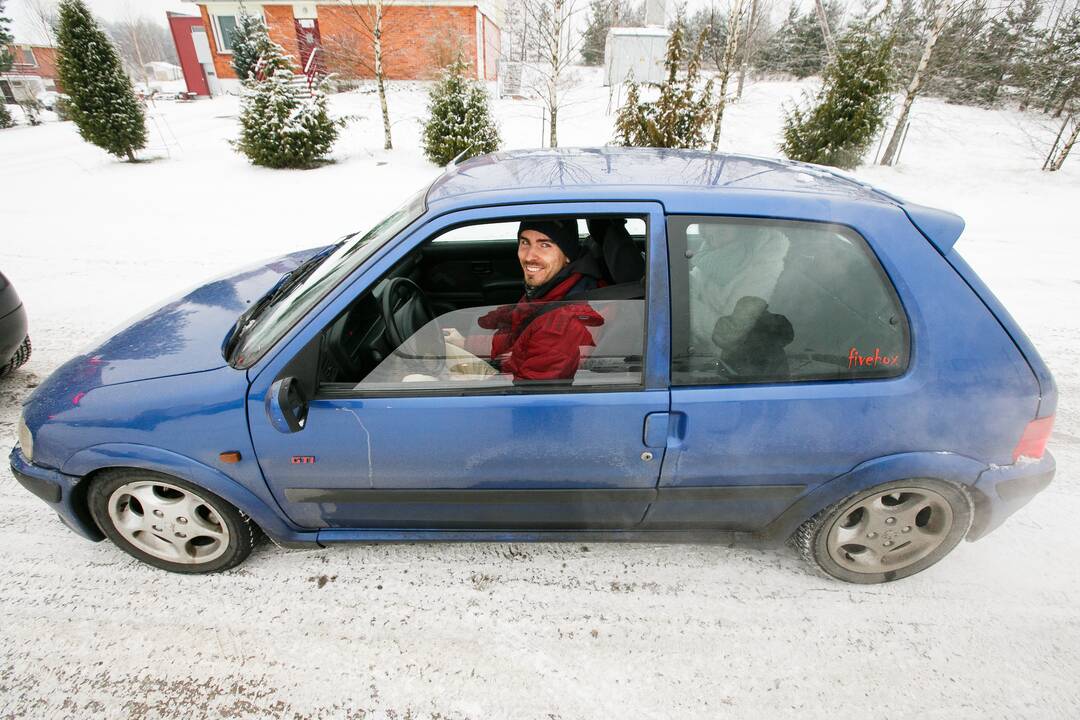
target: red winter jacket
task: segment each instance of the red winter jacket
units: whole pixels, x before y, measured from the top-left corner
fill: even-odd
[[[563,303],[553,309],[547,308],[548,303],[562,300],[584,276],[579,273],[573,273],[541,298],[530,300],[524,296],[516,305],[499,307],[478,319],[479,327],[496,330],[492,338],[490,358],[499,360],[501,372],[513,374],[515,380],[545,380],[572,379],[577,371],[582,347],[592,347],[596,344],[587,328],[604,324],[604,318],[584,301]]]

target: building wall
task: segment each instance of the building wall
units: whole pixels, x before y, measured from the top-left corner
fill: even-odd
[[[199,5],[200,10],[207,33],[209,42],[213,55],[215,71],[219,79],[237,79],[235,72],[231,66],[231,53],[222,54],[217,44],[216,34],[206,5]]]
[[[452,59],[455,47],[460,47],[481,78],[495,79],[501,39],[498,25],[475,5],[461,4],[407,5],[390,2],[384,8],[382,41],[384,73],[388,79],[428,79],[436,76],[440,68]],[[371,6],[336,3],[307,3],[314,6],[311,14],[317,19],[326,69],[345,77],[369,78],[374,76],[370,33],[365,27],[365,19],[374,13]],[[262,11],[272,39],[282,45],[299,65],[299,52],[294,11],[297,5],[279,3],[273,4],[248,3],[249,12]],[[234,79],[230,53],[220,53],[207,4],[199,4],[213,53],[215,69],[219,78]],[[216,12],[234,13],[233,4],[220,3],[212,6]]]
[[[263,5],[264,18],[268,27],[271,40],[282,46],[299,68],[299,51],[292,5]]]
[[[454,47],[460,46],[476,68],[481,62],[476,56],[477,41],[476,24],[477,11],[475,7],[417,6],[385,6],[382,28],[384,74],[389,79],[427,79],[436,76],[441,66],[453,58]],[[329,70],[346,77],[374,78],[372,42],[364,21],[356,14],[368,12],[366,7],[353,8],[346,6],[319,6],[318,21]]]
[[[502,44],[500,28],[493,20],[485,15],[483,18],[484,36],[482,66],[484,72],[480,79],[493,80],[497,79],[498,60],[500,60]]]
[[[16,59],[16,63],[4,74],[11,75],[20,75],[33,76],[48,80],[56,81],[57,77],[56,64],[56,52],[55,48],[45,46],[33,45],[29,46],[32,50],[36,64],[25,64],[21,62],[22,56],[21,48],[27,47],[24,43],[8,47]]]

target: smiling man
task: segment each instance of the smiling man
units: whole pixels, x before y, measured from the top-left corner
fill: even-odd
[[[589,253],[582,253],[575,219],[542,218],[523,221],[519,226],[517,255],[524,275],[524,295],[516,305],[500,307],[479,319],[481,328],[496,330],[492,338],[491,356],[502,372],[512,374],[515,381],[564,380],[572,379],[578,367],[583,347],[592,347],[594,342],[588,328],[603,325],[604,319],[579,296],[601,285],[602,272],[598,262]]]

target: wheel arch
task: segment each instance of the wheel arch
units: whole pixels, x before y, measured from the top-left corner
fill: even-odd
[[[151,470],[186,480],[220,497],[251,518],[267,536],[277,543],[285,546],[314,544],[317,531],[304,531],[287,524],[275,509],[269,506],[250,490],[224,473],[189,457],[167,450],[146,445],[113,443],[98,445],[78,451],[64,463],[62,470],[65,474],[82,477],[72,497],[76,512],[89,517],[87,489],[94,478],[105,472],[115,469],[136,469]]]
[[[805,521],[834,504],[855,493],[886,482],[921,477],[956,483],[965,487],[977,505],[979,492],[973,487],[981,473],[987,468],[987,464],[966,456],[947,452],[914,452],[891,455],[867,461],[838,477],[821,485],[798,500],[768,525],[761,533],[767,539],[782,542],[792,535]]]

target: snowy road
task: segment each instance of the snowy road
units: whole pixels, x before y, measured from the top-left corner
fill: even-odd
[[[816,575],[789,551],[701,545],[421,544],[287,551],[263,544],[241,568],[220,577],[179,577],[147,568],[105,543],[87,544],[68,531],[0,465],[0,718],[414,718],[803,717],[1077,717],[1080,713],[1080,532],[1080,231],[1072,215],[1080,189],[1080,157],[1054,178],[1040,174],[1031,129],[1019,114],[958,108],[929,101],[919,107],[901,168],[860,170],[859,175],[902,195],[959,211],[970,223],[960,248],[1034,339],[1061,384],[1060,408],[1051,447],[1060,464],[1056,483],[986,540],[963,544],[941,564],[905,581],[874,587],[847,586]],[[0,269],[14,282],[30,311],[35,352],[31,365],[0,383],[0,447],[13,445],[19,406],[31,387],[87,342],[150,303],[248,260],[319,243],[371,223],[435,174],[412,150],[382,153],[372,99],[361,95],[335,99],[334,111],[360,115],[338,146],[339,164],[303,174],[250,169],[223,142],[235,130],[230,99],[162,108],[157,124],[172,139],[167,158],[136,166],[115,163],[80,142],[69,124],[0,131]],[[726,121],[727,148],[772,155],[779,102],[799,92],[793,84],[755,85]],[[565,133],[570,143],[603,143],[610,135],[605,92],[582,98]],[[509,146],[528,146],[537,134],[531,108],[507,100],[497,107]],[[391,92],[399,146],[409,147],[424,96],[406,88]]]

